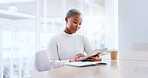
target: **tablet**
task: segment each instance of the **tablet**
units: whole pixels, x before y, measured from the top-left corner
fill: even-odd
[[[80,61],[85,61],[83,60],[89,57],[92,56],[94,57],[98,55],[96,54],[100,53],[101,56],[108,54],[109,52],[107,48],[103,48],[105,49],[96,49],[92,52],[91,52],[84,57],[81,57],[77,60]]]

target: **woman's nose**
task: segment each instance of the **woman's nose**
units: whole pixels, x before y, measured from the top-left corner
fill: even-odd
[[[79,29],[80,27],[79,23],[78,25],[77,23],[76,28]]]

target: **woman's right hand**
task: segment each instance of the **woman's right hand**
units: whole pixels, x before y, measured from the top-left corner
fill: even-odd
[[[78,60],[80,57],[84,57],[85,55],[80,53],[78,54],[71,60],[68,62],[78,62]]]

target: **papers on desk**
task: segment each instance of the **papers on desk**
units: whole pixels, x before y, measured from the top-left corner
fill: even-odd
[[[69,62],[71,63],[67,63],[64,65],[68,66],[81,67],[96,66],[99,65],[107,65],[107,63],[101,62]]]

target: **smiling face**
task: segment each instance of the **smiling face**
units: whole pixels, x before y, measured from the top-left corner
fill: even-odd
[[[80,29],[82,21],[81,15],[77,14],[76,14],[72,15],[72,16],[68,18],[67,16],[65,19],[66,23],[66,27],[64,31],[65,32],[68,34],[72,34],[75,33]]]

